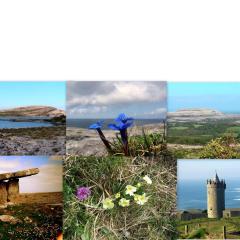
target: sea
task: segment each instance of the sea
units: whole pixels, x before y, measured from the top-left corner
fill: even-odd
[[[196,209],[200,209],[204,210],[207,209],[207,188],[206,181],[202,180],[182,180],[178,182],[177,187],[177,209],[179,210]],[[240,179],[225,179],[227,187],[226,186],[225,195],[225,204],[226,208],[240,208]]]
[[[53,126],[53,124],[49,122],[45,122],[40,116],[39,118],[33,117],[29,118],[19,117],[1,117],[0,120],[0,129],[9,129],[24,128],[43,127],[49,127]]]
[[[72,127],[83,128],[87,129],[89,126],[90,125],[100,120],[98,119],[67,119],[67,127]],[[135,119],[134,122],[135,125],[139,126],[143,126],[147,124],[158,124],[163,122],[163,119]],[[113,123],[115,123],[114,119],[100,119],[104,121],[102,125],[103,125],[102,129],[104,130],[108,129],[108,124]]]

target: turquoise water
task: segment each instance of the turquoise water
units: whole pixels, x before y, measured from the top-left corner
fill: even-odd
[[[182,180],[178,182],[177,189],[177,208],[180,210],[189,209],[193,208],[194,209],[207,209],[207,196],[206,181],[204,180]],[[227,186],[225,193],[225,198],[226,198],[225,202],[226,208],[240,208],[240,179],[225,179]]]
[[[23,121],[19,122],[7,120],[0,120],[0,129],[9,129],[20,128],[24,128],[41,127],[49,127],[54,125],[48,122],[44,122],[38,121],[40,122],[35,121],[33,122]]]

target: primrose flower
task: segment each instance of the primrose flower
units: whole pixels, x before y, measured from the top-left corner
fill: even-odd
[[[123,207],[126,207],[130,205],[130,200],[124,199],[126,198],[121,198],[119,202],[119,205]]]
[[[112,209],[114,206],[114,204],[112,200],[113,199],[107,198],[102,201],[103,207],[105,209]]]
[[[86,199],[90,196],[91,192],[89,188],[87,187],[79,187],[77,190],[77,198],[82,201]]]
[[[142,205],[143,205],[147,202],[149,197],[146,197],[145,193],[141,195],[135,194],[134,196],[134,200],[135,200],[137,204]]]
[[[115,193],[115,199],[117,199],[121,197],[121,195],[119,191],[116,195]]]
[[[127,117],[124,113],[120,113],[116,119],[115,120],[115,121],[125,123],[128,121],[132,121],[135,119],[131,117]]]
[[[131,185],[128,185],[127,184],[125,193],[131,196],[134,196],[134,194],[137,190],[137,188]]]
[[[139,188],[143,185],[141,183],[137,183],[136,187]]]
[[[146,174],[143,178],[143,180],[145,180],[147,184],[151,185],[152,183],[152,181]]]

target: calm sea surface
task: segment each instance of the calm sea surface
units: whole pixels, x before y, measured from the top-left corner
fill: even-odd
[[[190,209],[192,208],[197,209],[207,209],[207,194],[206,181],[200,181],[202,180],[195,181],[183,180],[178,182],[177,191],[177,207],[179,210]],[[226,202],[225,200],[226,209],[227,208],[240,208],[240,179],[229,180],[225,179],[227,186],[225,193]]]
[[[88,128],[89,126],[90,125],[100,120],[98,119],[67,119],[67,127],[73,127],[84,128]],[[160,119],[136,119],[135,121],[134,119],[134,124],[138,126],[142,126],[148,124],[152,124],[161,123],[164,121]],[[103,128],[104,129],[108,129],[108,127],[107,127],[109,123],[114,123],[114,119],[104,119]]]
[[[48,127],[53,126],[53,124],[48,122],[43,122],[39,120],[40,121],[23,121],[21,118],[21,121],[12,121],[5,118],[0,118],[0,129],[6,129],[19,128],[23,128],[40,127]]]

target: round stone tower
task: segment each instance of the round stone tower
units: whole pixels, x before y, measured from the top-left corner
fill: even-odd
[[[226,184],[224,180],[222,180],[220,181],[218,176],[216,172],[216,175],[214,179],[207,180],[207,194],[208,214],[208,218],[221,218],[223,215],[223,210],[225,210],[225,194]]]

